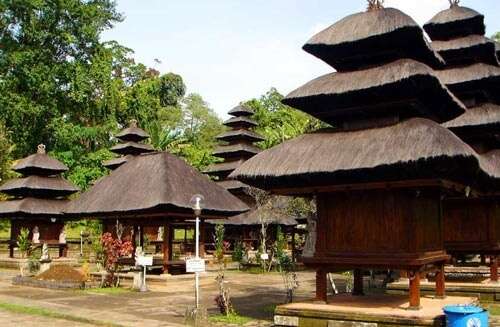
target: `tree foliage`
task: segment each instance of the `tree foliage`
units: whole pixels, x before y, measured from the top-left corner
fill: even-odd
[[[257,131],[266,139],[258,144],[265,149],[272,147],[284,141],[305,133],[313,131],[325,126],[322,122],[307,114],[280,103],[284,97],[275,88],[271,88],[267,93],[258,99],[253,99],[245,103],[255,110],[254,118],[258,123]]]

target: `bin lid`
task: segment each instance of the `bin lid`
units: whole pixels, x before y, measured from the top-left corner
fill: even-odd
[[[465,314],[469,314],[480,313],[484,311],[485,310],[481,307],[472,305],[448,305],[443,308],[443,311],[446,313]]]

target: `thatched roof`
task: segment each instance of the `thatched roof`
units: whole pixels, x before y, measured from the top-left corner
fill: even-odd
[[[453,120],[447,122],[443,124],[444,127],[449,128],[453,130],[464,127],[474,126],[479,127],[484,127],[488,125],[495,125],[500,127],[500,106],[491,103],[487,103],[476,107],[468,109],[464,114],[460,116]]]
[[[283,103],[292,106],[328,123],[334,124],[346,120],[381,117],[394,114],[404,117],[426,116],[441,122],[457,117],[464,112],[464,106],[448,90],[440,81],[433,70],[422,63],[409,59],[402,59],[389,64],[364,70],[349,72],[332,73],[324,75],[311,81],[287,95]]]
[[[484,35],[485,33],[484,16],[473,9],[455,5],[438,13],[428,22],[423,27],[432,40],[448,40],[454,38],[471,35]]]
[[[500,87],[500,67],[480,63],[468,66],[438,71],[436,73],[443,83],[445,83],[450,90],[460,98],[464,99],[472,96],[476,97],[481,101],[500,103],[500,95],[498,91]]]
[[[500,58],[500,43],[495,41],[494,41],[496,53],[497,53],[497,57]]]
[[[465,65],[477,63],[484,63],[499,66],[499,63],[496,54],[495,45],[493,41],[481,35],[472,35],[468,36],[446,41],[434,41],[431,46],[442,56],[448,65]]]
[[[27,176],[29,177],[12,179],[0,186],[0,192],[13,196],[21,196],[26,197],[30,196],[48,198],[66,196],[79,191],[77,187],[60,177],[53,177]]]
[[[137,121],[135,120],[131,120],[128,128],[126,128],[117,134],[116,137],[122,141],[126,142],[128,141],[135,142],[139,142],[150,137],[149,134],[142,129],[137,126]]]
[[[125,155],[138,155],[144,153],[151,152],[155,151],[151,145],[134,142],[130,141],[132,142],[121,143],[117,144],[109,149],[111,151],[118,154]]]
[[[62,212],[69,203],[69,200],[64,200],[44,199],[27,197],[29,198],[0,201],[0,218],[9,218],[13,219],[20,218],[51,218],[55,216],[58,217],[62,215]]]
[[[148,215],[161,214],[166,218],[178,214],[192,215],[190,200],[194,194],[202,194],[205,198],[204,215],[219,217],[231,216],[248,210],[247,206],[222,187],[201,174],[183,160],[165,152],[157,152],[133,157],[106,177],[97,182],[90,190],[84,193],[67,208],[66,212],[71,215],[87,217],[110,218],[124,217],[145,219]]]
[[[225,132],[222,134],[217,136],[217,139],[223,141],[229,142],[242,140],[243,141],[254,142],[258,142],[264,140],[264,137],[252,131],[243,129],[239,129],[235,130],[232,130]]]
[[[234,171],[230,176],[255,187],[269,190],[310,188],[316,186],[329,186],[355,183],[437,178],[468,183],[474,183],[479,175],[484,179],[495,175],[488,165],[483,166],[477,153],[449,130],[430,120],[419,118],[415,118],[389,127],[376,128],[346,132],[332,132],[324,131],[303,135],[262,152],[244,163],[241,167]]]
[[[44,145],[39,145],[36,153],[18,161],[11,170],[13,170],[26,176],[29,175],[37,175],[44,176],[55,175],[67,171],[68,167],[59,161],[51,157],[46,154]]]
[[[260,152],[260,150],[258,147],[248,144],[235,144],[231,145],[226,145],[217,147],[214,151],[212,155],[223,158],[229,157],[240,156],[246,157],[248,156],[252,156]]]
[[[439,68],[445,63],[431,48],[424,37],[422,30],[412,18],[397,9],[387,8],[358,13],[348,16],[315,35],[304,45],[303,49],[327,63],[339,71],[353,70],[387,63],[401,58],[410,58],[423,62],[432,67]]]
[[[230,127],[252,127],[257,126],[257,122],[249,118],[242,116],[238,116],[240,117],[232,117],[224,122],[223,124]]]
[[[125,155],[127,156],[123,156],[105,161],[102,163],[104,167],[113,170],[117,168],[126,162],[130,157],[130,155]]]
[[[238,117],[241,116],[251,116],[254,114],[254,110],[248,106],[242,105],[241,104],[237,106],[229,111],[228,114],[234,116]]]
[[[240,166],[245,161],[243,160],[234,160],[236,161],[231,161],[216,163],[210,166],[206,169],[205,173],[211,174],[218,173],[230,172],[234,170]]]

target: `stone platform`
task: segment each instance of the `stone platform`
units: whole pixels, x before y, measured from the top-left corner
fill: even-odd
[[[454,282],[446,281],[446,294],[449,296],[466,296],[478,298],[481,303],[500,303],[500,283],[494,283],[488,280],[485,280],[481,282],[460,282],[452,281]],[[408,293],[408,282],[403,280],[387,284],[387,294],[393,294],[404,295]],[[433,295],[435,291],[435,282],[421,281],[420,287],[421,293],[425,295]]]
[[[21,265],[25,264],[28,260],[28,259],[1,257],[0,258],[0,268],[13,269],[19,269],[20,265]],[[54,265],[62,264],[66,265],[77,266],[79,261],[75,258],[55,258],[54,260],[53,258],[51,264]]]
[[[421,298],[422,310],[407,310],[409,305],[407,296],[395,295],[378,295],[354,296],[346,294],[332,296],[329,300],[328,304],[312,302],[294,303],[278,306],[275,311],[274,322],[276,326],[282,326],[307,327],[311,326],[324,327],[374,327],[397,326],[445,326],[445,320],[442,309],[445,305],[458,304],[464,305],[476,303],[477,299],[473,297],[457,297],[449,296],[444,299],[436,299],[429,296]]]

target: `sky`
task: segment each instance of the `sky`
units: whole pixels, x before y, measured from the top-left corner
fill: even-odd
[[[274,86],[284,95],[310,80],[333,70],[330,66],[303,51],[301,47],[311,36],[346,16],[366,9],[365,0],[201,0],[117,0],[118,11],[124,15],[125,20],[103,34],[103,40],[114,40],[134,50],[134,59],[163,73],[173,72],[181,75],[190,93],[199,93],[222,118],[226,118],[228,111],[239,103],[260,96]],[[449,7],[448,0],[385,0],[385,7],[395,7],[405,12],[422,25],[439,11]],[[500,30],[500,0],[462,0],[461,4],[485,14],[488,37]]]

